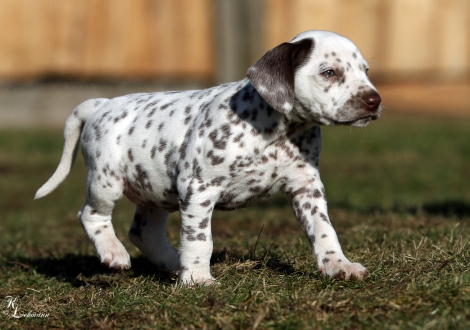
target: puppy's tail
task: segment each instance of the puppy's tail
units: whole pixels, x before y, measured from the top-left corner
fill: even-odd
[[[59,164],[55,172],[49,180],[36,192],[35,199],[41,198],[47,195],[57,188],[70,172],[76,157],[81,133],[85,124],[89,117],[105,103],[109,100],[107,99],[90,99],[77,106],[67,120],[65,125],[64,134],[64,146],[62,156]]]

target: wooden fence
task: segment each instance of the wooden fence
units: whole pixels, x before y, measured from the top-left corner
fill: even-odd
[[[13,0],[0,0],[0,78],[11,79],[47,76],[97,77],[204,77],[213,75],[212,0]]]
[[[470,0],[0,0],[0,79],[5,80],[50,76],[120,78],[194,78],[211,79],[222,70],[244,74],[248,65],[265,51],[307,29],[322,29],[335,31],[352,39],[359,47],[372,66],[371,73],[386,79],[405,78],[468,79],[470,75]],[[224,80],[232,79],[230,73]],[[238,7],[237,13],[232,9]]]
[[[266,0],[268,4],[265,31],[267,38],[267,49],[294,36],[300,31],[311,29],[331,30],[350,38],[355,42],[371,65],[371,74],[385,78],[406,78],[466,79],[470,77],[470,1],[465,0],[301,0]]]

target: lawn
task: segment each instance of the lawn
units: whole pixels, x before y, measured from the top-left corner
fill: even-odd
[[[113,222],[117,234],[131,254],[133,269],[123,273],[112,272],[100,264],[77,219],[77,214],[84,200],[85,169],[81,155],[68,178],[53,194],[33,202],[35,191],[49,178],[58,163],[62,149],[62,133],[58,131],[0,131],[0,299],[3,309],[0,315],[0,328],[66,328],[253,329],[470,329],[470,121],[457,118],[431,118],[414,115],[390,115],[386,114],[366,128],[330,127],[324,129],[321,174],[327,193],[330,217],[347,257],[366,266],[371,275],[363,281],[347,282],[325,278],[317,271],[311,250],[284,197],[279,195],[264,203],[242,210],[215,213],[213,223],[214,250],[212,272],[221,282],[218,286],[189,288],[180,286],[175,278],[152,265],[127,240],[127,230],[134,211],[132,203],[123,199],[115,209]],[[173,245],[178,246],[179,226],[178,214],[174,212],[169,221],[168,235]],[[48,317],[14,317],[14,306],[18,315],[32,313]]]

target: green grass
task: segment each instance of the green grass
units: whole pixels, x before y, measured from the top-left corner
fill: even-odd
[[[212,272],[220,281],[220,286],[188,288],[178,285],[172,277],[151,264],[128,242],[126,235],[134,209],[130,202],[122,199],[116,208],[113,221],[117,234],[131,253],[133,268],[125,273],[114,273],[101,266],[76,217],[84,199],[85,170],[81,157],[64,183],[51,196],[33,202],[34,193],[52,174],[59,160],[62,149],[62,132],[28,131],[1,131],[0,139],[0,302],[7,296],[17,296],[21,312],[50,313],[48,318],[15,318],[0,313],[0,328],[70,328],[249,329],[304,329],[309,328],[342,329],[470,329],[470,142],[470,124],[469,120],[386,115],[364,129],[334,127],[324,128],[321,172],[327,193],[331,218],[347,257],[365,265],[372,274],[366,280],[346,282],[322,277],[316,269],[311,250],[284,197],[280,194],[267,202],[243,210],[215,213],[213,224],[214,250]],[[168,232],[171,244],[178,245],[179,222],[177,214],[171,214]]]

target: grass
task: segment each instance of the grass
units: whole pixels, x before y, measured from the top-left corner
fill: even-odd
[[[365,129],[335,127],[323,129],[322,179],[326,187],[331,218],[346,254],[350,259],[364,264],[372,274],[366,280],[345,282],[322,277],[317,270],[310,248],[283,196],[279,195],[267,202],[243,210],[215,213],[213,224],[214,250],[212,272],[221,282],[220,286],[188,288],[178,285],[173,277],[152,265],[128,242],[126,235],[133,213],[133,204],[124,200],[118,203],[113,221],[117,234],[131,254],[133,269],[123,273],[115,273],[100,265],[91,244],[81,229],[76,215],[84,200],[85,169],[81,157],[65,182],[51,196],[33,202],[34,193],[50,176],[58,163],[62,149],[61,133],[56,131],[0,131],[0,233],[0,301],[5,312],[5,296],[14,296],[20,313],[49,313],[49,318],[13,318],[11,307],[8,314],[0,314],[0,328],[65,328],[90,329],[123,328],[196,329],[302,329],[311,328],[334,329],[470,329],[470,191],[468,184],[470,180],[470,124],[469,120],[386,115]],[[168,235],[173,245],[178,245],[179,223],[177,214],[171,214]]]

